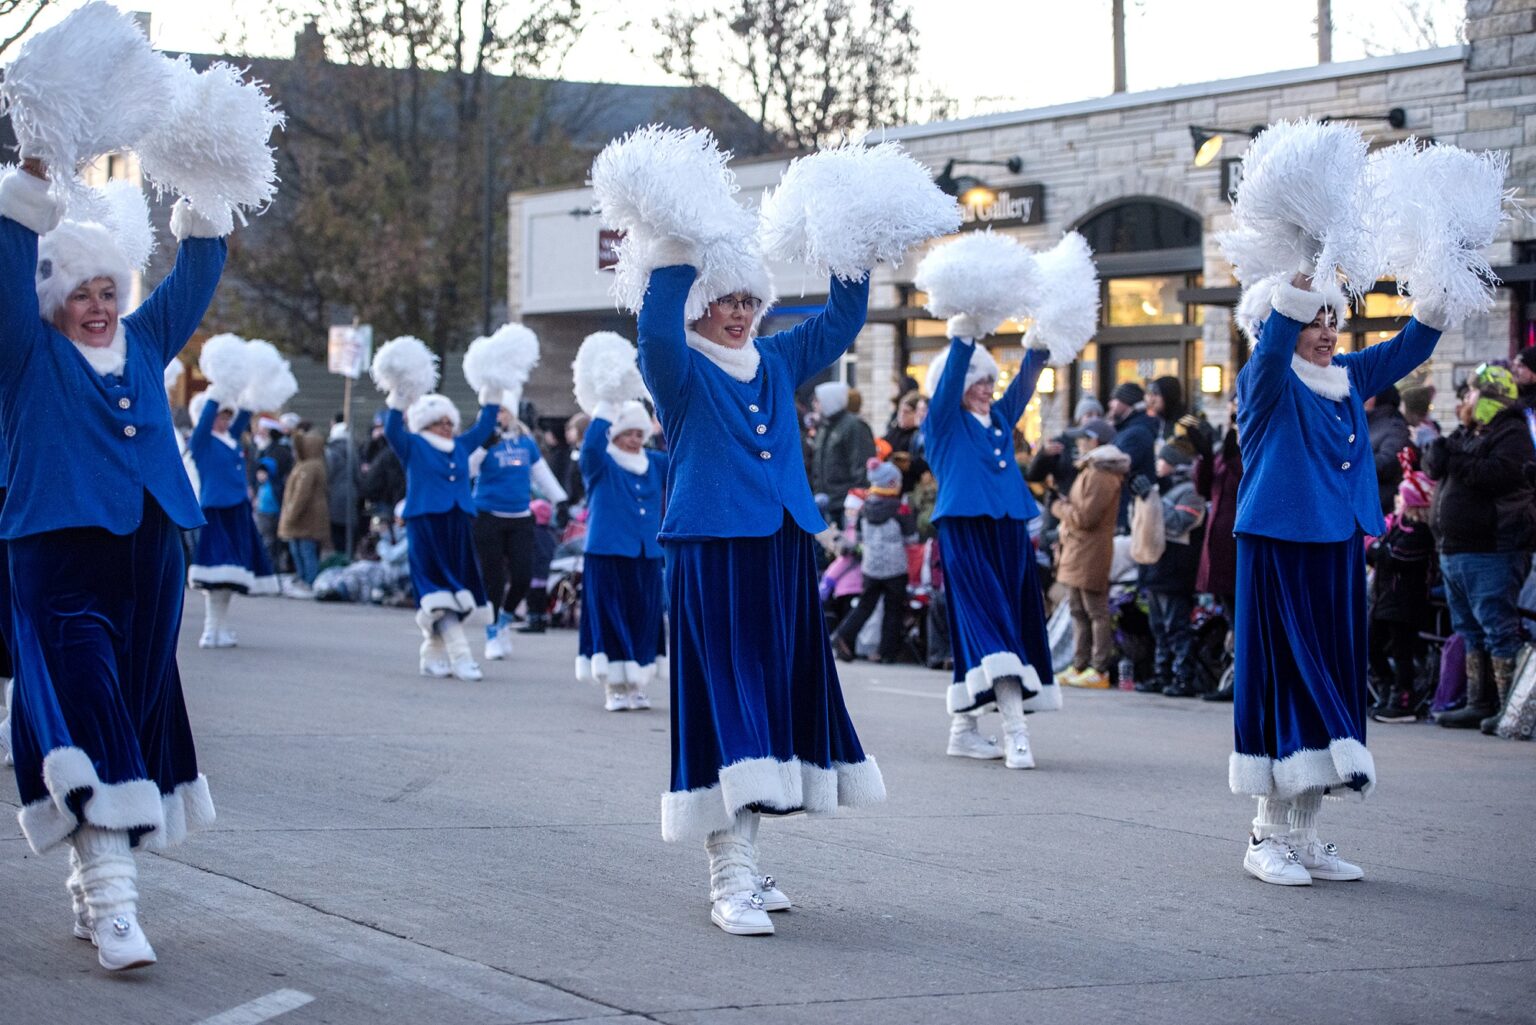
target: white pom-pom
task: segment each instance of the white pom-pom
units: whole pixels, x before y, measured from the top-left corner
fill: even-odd
[[[536,334],[523,324],[506,324],[490,336],[477,339],[468,347],[463,362],[463,373],[471,388],[477,392],[487,389],[498,389],[519,394],[532,371],[539,361],[539,343]]]
[[[759,233],[768,258],[808,264],[816,276],[834,275],[845,280],[857,280],[878,263],[899,264],[912,246],[955,230],[960,224],[960,208],[953,198],[938,190],[928,170],[893,142],[868,147],[851,142],[792,161],[776,190],[764,198]]]
[[[224,333],[209,338],[203,345],[198,362],[199,370],[208,382],[210,389],[216,389],[225,400],[233,401],[250,381],[250,371],[245,341],[234,334]]]
[[[422,340],[411,336],[403,336],[385,343],[375,354],[369,372],[379,390],[388,393],[396,393],[408,403],[435,390],[438,379],[438,358]]]
[[[1029,299],[1029,311],[1033,322],[1026,333],[1025,344],[1048,349],[1052,364],[1070,363],[1097,332],[1100,289],[1096,266],[1086,240],[1076,232],[1068,232],[1052,249],[1037,255],[1035,262],[1037,272],[1036,291]]]
[[[603,331],[588,335],[582,343],[572,364],[574,392],[579,407],[590,416],[598,405],[605,402],[617,405],[647,394],[638,370],[636,348],[631,342],[616,333]]]
[[[286,120],[259,83],[243,80],[239,70],[220,61],[199,74],[183,59],[175,63],[174,94],[166,124],[139,141],[135,147],[146,175],[160,191],[171,191],[187,198],[225,234],[232,230],[235,216],[249,210],[260,211],[273,200],[276,190],[276,166],[270,137]]]
[[[255,411],[270,411],[279,409],[289,401],[299,388],[289,363],[272,343],[262,340],[254,340],[247,343],[246,354],[249,378],[239,401],[240,408]]]
[[[70,192],[67,217],[71,220],[101,223],[112,236],[124,258],[137,271],[142,272],[147,266],[156,244],[154,231],[147,202],[141,189],[128,180],[120,179],[109,182],[103,188],[81,187]]]
[[[1395,278],[1399,291],[1439,311],[1451,323],[1492,307],[1497,279],[1482,250],[1493,242],[1500,224],[1508,217],[1506,207],[1513,195],[1505,187],[1509,156],[1502,152],[1472,153],[1449,145],[1433,145],[1421,149],[1416,140],[1410,139],[1373,154],[1370,163],[1371,202],[1367,211],[1386,273]]]
[[[168,394],[174,391],[185,373],[185,367],[179,357],[171,360],[164,369],[163,375],[165,388]]]
[[[1279,122],[1261,133],[1244,156],[1242,178],[1233,205],[1234,229],[1218,238],[1240,281],[1247,283],[1281,273],[1289,275],[1316,266],[1315,286],[1331,299],[1338,293],[1338,272],[1342,271],[1350,293],[1358,296],[1373,285],[1377,275],[1373,253],[1364,232],[1361,211],[1367,203],[1365,187],[1366,143],[1357,130],[1345,123]]]
[[[170,64],[153,50],[135,20],[109,4],[98,2],[84,5],[51,28],[30,38],[7,68],[0,89],[0,106],[9,114],[23,155],[43,159],[54,173],[56,183],[67,189],[77,165],[104,154],[128,148],[165,119],[170,97]]]
[[[688,300],[686,315],[690,321],[703,315],[708,302],[765,278],[757,248],[753,215],[733,198],[739,187],[726,164],[729,154],[721,151],[708,130],[680,130],[651,125],[612,142],[599,153],[592,166],[591,179],[603,225],[626,233],[617,247],[618,262],[613,285],[614,298],[623,308],[639,312],[652,269],[676,262],[690,262],[699,272]],[[754,293],[766,301],[772,296]]]
[[[1012,237],[987,231],[967,234],[956,240],[936,247],[922,260],[915,276],[915,285],[928,294],[927,308],[938,318],[946,320],[958,313],[972,317],[984,334],[989,334],[1005,321],[1025,315],[1027,296],[1037,292],[1038,271],[1034,254]]]

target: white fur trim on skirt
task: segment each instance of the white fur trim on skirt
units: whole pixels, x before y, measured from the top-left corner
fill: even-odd
[[[1038,693],[1024,702],[1025,711],[1048,711],[1062,709],[1062,689],[1053,682],[1043,683],[1033,667],[1024,663],[1015,652],[1003,651],[985,655],[980,665],[968,670],[964,681],[950,684],[947,694],[947,709],[952,714],[959,712],[979,713],[994,706],[990,703],[981,707],[975,706],[978,696],[992,689],[996,679],[1015,675],[1023,680],[1027,689],[1033,689]]]
[[[882,776],[873,757],[855,764],[837,763],[826,769],[794,759],[787,761],[764,758],[746,759],[720,769],[720,782],[710,787],[664,794],[662,798],[662,832],[664,841],[699,839],[730,827],[738,810],[756,804],[768,809],[803,810],[810,814],[834,814],[839,807],[861,807],[884,801],[886,794]]]
[[[427,593],[419,598],[418,605],[420,610],[431,613],[443,613],[452,612],[458,615],[462,620],[469,621],[480,608],[476,606],[473,593],[467,589],[461,589],[456,592],[441,590]],[[485,620],[489,622],[489,607],[483,607],[486,611]]]
[[[657,667],[655,662],[645,665],[632,661],[610,661],[604,653],[597,653],[589,657],[578,655],[575,660],[575,675],[578,682],[605,684],[626,683],[642,687],[648,686],[656,677]]]
[[[21,808],[17,819],[34,853],[41,854],[67,839],[81,823],[66,803],[70,794],[87,789],[92,793],[83,806],[84,821],[99,828],[125,830],[147,827],[151,830],[140,838],[141,845],[158,850],[180,843],[188,834],[213,824],[216,816],[205,775],[199,774],[196,779],[178,785],[169,795],[161,795],[154,781],[143,779],[109,785],[101,782],[88,755],[78,747],[53,749],[43,760],[43,774],[50,796]]]
[[[1367,783],[1358,790],[1364,797],[1374,790],[1376,779],[1374,760],[1366,746],[1351,737],[1332,740],[1327,749],[1301,749],[1277,760],[1261,755],[1230,754],[1229,763],[1229,785],[1232,793],[1252,796],[1286,798],[1325,788],[1346,790],[1351,779],[1364,777]]]
[[[238,565],[203,566],[194,564],[189,568],[189,586],[200,589],[229,588],[249,594],[275,594],[279,592],[279,585],[276,576],[257,577],[249,568]]]

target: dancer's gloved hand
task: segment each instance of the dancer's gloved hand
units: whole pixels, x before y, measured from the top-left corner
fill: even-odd
[[[504,398],[504,389],[488,386],[480,389],[478,393],[478,401],[481,406],[498,405],[502,405]]]
[[[386,397],[386,404],[388,408],[402,412],[406,411],[420,396],[400,390],[392,390]]]
[[[946,330],[949,337],[974,340],[986,334],[981,325],[974,317],[968,314],[958,314],[949,318],[946,324]]]
[[[664,237],[651,240],[647,247],[650,265],[654,267],[685,265],[698,266],[698,246],[676,238]]]

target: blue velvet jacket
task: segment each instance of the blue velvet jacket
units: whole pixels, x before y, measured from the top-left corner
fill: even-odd
[[[38,254],[38,234],[9,217],[0,217],[0,430],[11,446],[7,499],[0,515],[0,538],[7,540],[69,528],[94,527],[125,536],[140,526],[146,490],[179,528],[188,529],[205,523],[180,456],[164,383],[164,369],[195,332],[216,290],[228,251],[223,239],[190,238],[180,243],[174,269],[134,312],[119,320],[126,339],[126,362],[121,374],[102,376],[95,371],[67,337],[41,318],[35,286]]]
[[[663,553],[658,542],[668,461],[667,454],[651,450],[642,450],[649,464],[646,474],[636,474],[618,465],[607,451],[609,420],[595,417],[589,424],[581,447],[579,465],[587,492],[588,522],[585,551],[590,554],[653,558],[661,558]]]
[[[1336,401],[1314,392],[1292,369],[1292,357],[1304,324],[1276,310],[1262,323],[1252,356],[1237,377],[1237,419],[1244,471],[1239,487],[1234,532],[1296,542],[1340,542],[1362,533],[1379,536],[1384,530],[1375,466],[1363,401],[1404,377],[1431,356],[1442,332],[1412,319],[1397,337],[1357,352],[1334,356],[1333,364],[1347,370],[1350,394]]]
[[[200,484],[199,502],[203,509],[218,509],[239,505],[248,499],[244,456],[240,445],[229,446],[214,436],[212,429],[219,410],[217,402],[208,400],[189,440],[188,447],[198,473]],[[237,439],[243,435],[251,420],[251,412],[240,410],[231,423],[230,436]]]
[[[816,534],[827,526],[811,495],[802,455],[799,418],[794,400],[796,390],[839,357],[852,344],[864,323],[868,298],[868,277],[852,284],[832,279],[826,309],[791,329],[755,340],[761,361],[752,381],[738,381],[686,343],[684,316],[685,299],[697,273],[692,266],[680,265],[653,270],[638,321],[640,371],[655,402],[670,451],[666,507],[661,539],[770,537],[783,527],[786,512],[805,531]]]
[[[985,426],[963,406],[966,371],[975,350],[974,343],[953,338],[941,378],[933,389],[928,415],[923,426],[927,460],[939,487],[932,519],[960,516],[1029,520],[1038,515],[1038,508],[1015,461],[1012,431],[1032,396],[1038,378],[1049,357],[1044,350],[1027,348],[1019,371],[1002,396],[991,407],[989,424]]]
[[[441,451],[420,435],[408,430],[403,413],[390,408],[386,416],[384,428],[387,442],[399,458],[406,471],[407,493],[403,515],[407,518],[446,512],[456,508],[472,516],[476,513],[469,470],[469,455],[495,432],[499,405],[483,406],[475,424],[455,438],[452,452]]]

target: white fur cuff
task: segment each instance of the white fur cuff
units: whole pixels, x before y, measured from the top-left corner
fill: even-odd
[[[390,391],[386,397],[386,404],[388,408],[404,413],[415,401],[417,397],[398,391]]]
[[[1319,292],[1303,290],[1287,283],[1276,284],[1272,299],[1272,305],[1274,310],[1291,319],[1304,324],[1310,323],[1326,302],[1325,297]]]
[[[946,324],[946,330],[949,337],[974,340],[986,333],[976,319],[968,314],[958,314],[949,318]]]
[[[1416,302],[1414,307],[1413,318],[1425,326],[1441,332],[1448,330],[1450,326],[1450,318],[1444,309],[1426,302]]]
[[[612,423],[616,421],[619,415],[619,405],[613,402],[601,401],[592,408],[591,417],[595,420],[603,420]]]
[[[40,236],[56,228],[61,218],[61,208],[52,195],[48,182],[23,171],[13,170],[0,181],[0,215],[12,219]]]
[[[217,225],[193,207],[187,199],[183,198],[177,201],[172,210],[170,221],[170,231],[179,242],[189,238],[219,238],[227,233],[220,231]]]
[[[482,407],[491,405],[500,406],[504,404],[504,389],[487,386],[479,390],[477,397],[479,402]]]

